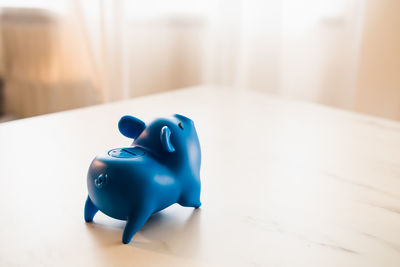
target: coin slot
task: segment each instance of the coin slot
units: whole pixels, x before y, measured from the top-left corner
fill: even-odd
[[[129,147],[125,148],[121,148],[113,149],[108,152],[109,155],[116,158],[134,158],[142,156],[146,153],[145,152],[142,148],[136,147]]]
[[[121,149],[124,151],[134,156],[137,156],[137,154],[132,151],[130,151],[126,149]]]

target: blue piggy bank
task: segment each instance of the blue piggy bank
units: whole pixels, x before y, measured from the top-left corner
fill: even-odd
[[[131,147],[113,149],[96,157],[90,165],[87,177],[88,197],[85,204],[84,217],[86,222],[91,222],[98,210],[111,217],[127,221],[121,241],[126,244],[130,242],[135,233],[142,227],[151,215],[175,203],[188,207],[198,208],[201,204],[200,199],[200,174],[201,156],[200,145],[193,121],[185,116],[176,114],[170,117],[157,119],[147,125],[139,119],[131,116],[125,116],[120,119],[118,126],[121,133],[125,136],[134,139]]]

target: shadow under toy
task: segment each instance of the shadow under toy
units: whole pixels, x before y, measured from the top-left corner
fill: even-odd
[[[200,145],[193,121],[185,116],[176,114],[170,117],[156,119],[147,126],[143,121],[131,116],[125,116],[120,119],[118,126],[120,131],[124,136],[134,139],[131,147],[113,149],[96,157],[90,165],[87,178],[88,192],[88,197],[85,204],[84,217],[86,222],[91,222],[98,210],[111,217],[127,221],[121,241],[126,244],[130,242],[135,233],[142,227],[151,215],[175,203],[188,207],[198,208],[201,204],[200,199],[200,174],[201,156]]]

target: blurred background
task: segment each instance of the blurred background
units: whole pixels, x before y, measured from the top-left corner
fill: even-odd
[[[313,102],[400,121],[400,0],[284,0],[280,1],[262,0],[205,0],[201,1],[185,0],[156,1],[120,0],[59,0],[47,1],[0,0],[0,121],[4,121],[113,101],[197,85],[219,85],[230,90],[256,90],[289,98]]]

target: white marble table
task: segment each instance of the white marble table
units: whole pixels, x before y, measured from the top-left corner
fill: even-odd
[[[121,102],[0,124],[0,266],[286,266],[400,266],[400,123],[393,122],[310,104],[288,101],[254,92],[235,91],[209,87],[199,87]],[[187,115],[195,121],[203,150],[202,179],[202,208],[195,210],[175,205],[152,217],[137,234],[129,245],[122,245],[121,239],[124,223],[98,213],[92,225],[83,221],[83,208],[86,195],[86,173],[90,162],[96,154],[110,148],[128,145],[130,141],[117,132],[117,122],[123,114],[132,114],[146,120],[156,116],[175,112]]]

